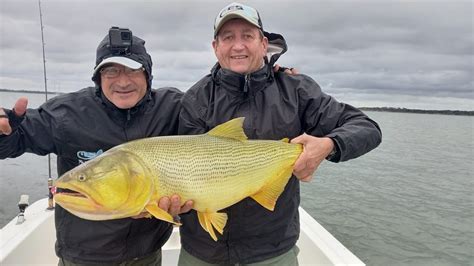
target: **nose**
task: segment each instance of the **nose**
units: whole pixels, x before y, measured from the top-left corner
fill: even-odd
[[[240,38],[236,38],[233,44],[232,48],[235,50],[241,50],[245,48],[245,46],[243,40]]]
[[[120,86],[124,87],[128,86],[131,82],[129,77],[122,71],[121,71],[119,76],[118,76],[116,81],[115,83]]]

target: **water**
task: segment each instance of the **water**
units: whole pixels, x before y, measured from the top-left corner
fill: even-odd
[[[474,117],[419,114],[368,112],[371,117],[379,123],[383,131],[383,142],[377,149],[362,157],[351,161],[337,164],[326,162],[321,165],[311,183],[302,183],[302,206],[341,242],[368,265],[474,265],[474,168],[472,164],[474,145]],[[26,153],[17,159],[0,160],[0,183],[1,187],[0,226],[5,225],[17,212],[17,204],[20,194],[29,194],[31,202],[47,195],[47,158]],[[11,106],[19,94],[0,92],[0,106]],[[44,100],[44,95],[29,95],[31,106],[36,106]]]

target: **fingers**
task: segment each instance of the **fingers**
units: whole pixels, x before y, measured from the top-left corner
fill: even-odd
[[[310,182],[312,179],[317,167],[313,168],[314,167],[307,167],[298,171],[294,170],[293,173],[300,181],[305,182]]]
[[[294,168],[294,172],[298,173],[302,171],[306,168],[306,164],[309,158],[304,145],[305,145],[307,141],[307,137],[306,133],[303,134],[293,139],[289,142],[291,143],[298,144],[303,144],[303,151],[300,155],[295,163]]]
[[[160,198],[160,199],[158,203],[158,207],[168,212],[169,208],[170,208],[171,202],[169,197],[164,197]]]
[[[170,197],[164,197],[160,198],[158,205],[160,208],[166,211],[172,216],[174,217],[179,215],[180,214],[188,212],[193,208],[193,204],[194,204],[192,200],[186,201],[181,207],[181,199],[179,195],[175,194]]]
[[[5,112],[3,108],[0,108],[0,134],[10,135],[12,131],[12,129],[10,125],[8,117]],[[23,116],[26,112],[27,107],[28,103],[28,99],[25,97],[20,97],[15,104],[14,109],[13,109],[15,113],[16,116]]]
[[[290,142],[291,143],[297,143],[305,145],[308,140],[308,135],[306,133],[302,133],[304,134],[298,136],[298,137],[293,138]]]
[[[319,150],[317,143],[319,139],[305,133],[291,140],[291,143],[297,143],[303,145],[303,151],[296,161],[294,166],[293,173],[300,181],[305,182],[310,182],[312,179],[315,172],[319,166],[323,158],[315,151]]]
[[[301,178],[297,178],[301,181],[304,182],[310,182],[312,180],[313,176],[312,174]]]
[[[10,135],[12,131],[12,129],[9,123],[9,121],[8,117],[5,112],[3,108],[0,108],[0,134]]]
[[[26,112],[27,107],[28,103],[28,99],[25,97],[20,97],[15,104],[14,109],[16,115],[19,116],[23,116]]]
[[[183,213],[189,212],[193,207],[194,202],[190,200],[188,201],[186,201],[184,205],[181,207],[180,214]]]
[[[170,213],[173,217],[178,215],[180,213],[181,205],[180,198],[179,196],[175,194],[176,195],[172,195],[171,199],[171,203],[169,208],[168,213]]]
[[[297,69],[293,68],[289,68],[280,66],[279,64],[275,64],[273,70],[275,72],[283,72],[289,75],[295,75],[299,74],[299,71]]]
[[[299,74],[299,71],[295,68],[290,68],[286,70],[285,69],[285,73],[289,74],[290,75],[295,75]]]
[[[308,160],[307,155],[305,152],[302,152],[296,161],[294,167],[293,166],[294,172],[298,173],[302,171],[306,168],[306,164]]]

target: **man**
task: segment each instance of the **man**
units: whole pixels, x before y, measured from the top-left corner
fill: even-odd
[[[43,155],[51,153],[57,154],[59,175],[119,144],[132,140],[152,136],[177,134],[179,110],[182,93],[173,88],[151,89],[152,77],[152,61],[144,46],[145,41],[135,36],[127,29],[112,27],[97,49],[96,65],[92,76],[95,86],[59,96],[50,100],[37,109],[27,109],[27,98],[21,98],[17,101],[13,110],[0,108],[0,158],[15,157],[27,152]],[[60,259],[59,265],[161,265],[161,247],[169,238],[172,228],[170,224],[156,219],[134,219],[130,218],[106,221],[94,221],[84,220],[71,214],[59,206],[55,207],[55,221],[57,238],[56,245],[56,253]],[[173,217],[181,211],[189,211],[192,202],[187,202],[180,211],[180,198],[175,195],[170,198],[162,198],[159,203],[160,208],[168,210]]]
[[[213,46],[218,62],[213,68],[210,73],[188,90],[182,100],[182,108],[180,116],[180,134],[198,134],[206,132],[215,126],[236,117],[245,117],[244,130],[250,139],[268,139],[279,140],[286,137],[293,138],[291,142],[303,144],[304,150],[295,164],[293,173],[296,177],[292,177],[279,198],[273,212],[266,210],[249,197],[224,210],[229,217],[223,235],[218,237],[218,242],[212,240],[199,224],[195,211],[182,215],[181,239],[182,247],[178,265],[246,265],[297,265],[297,257],[298,250],[295,244],[299,236],[299,224],[298,207],[300,202],[299,181],[309,182],[320,163],[325,159],[335,162],[345,161],[359,156],[375,148],[381,141],[381,132],[377,124],[360,111],[351,106],[337,101],[332,97],[322,92],[317,83],[306,75],[288,75],[286,73],[270,71],[273,65],[280,55],[286,51],[286,43],[281,35],[264,32],[261,19],[257,11],[251,7],[236,3],[232,3],[220,11],[215,21]]]

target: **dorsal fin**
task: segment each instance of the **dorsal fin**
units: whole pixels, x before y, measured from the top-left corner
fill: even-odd
[[[217,137],[222,137],[235,139],[240,141],[244,141],[247,140],[247,136],[245,134],[243,130],[243,123],[245,118],[243,117],[239,117],[219,125],[214,128],[207,133],[209,135]]]

